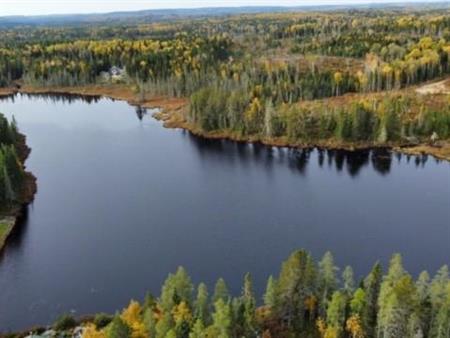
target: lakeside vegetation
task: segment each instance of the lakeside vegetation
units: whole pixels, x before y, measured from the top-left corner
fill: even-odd
[[[172,119],[177,127],[186,127],[206,136],[215,133],[228,137],[277,143],[275,139],[282,139],[281,143],[298,145],[367,146],[418,145],[431,142],[435,146],[448,146],[450,135],[450,101],[445,92],[428,95],[419,95],[413,87],[430,80],[445,78],[450,74],[450,9],[412,9],[339,10],[326,12],[297,12],[252,14],[135,24],[130,21],[118,25],[101,23],[84,26],[39,26],[3,28],[4,37],[0,43],[0,86],[23,85],[28,88],[45,88],[49,90],[67,87],[109,86],[118,83],[133,90],[141,104],[154,97],[179,98],[186,99],[187,105],[178,116]],[[119,70],[111,76],[111,69]]]
[[[143,338],[147,337],[168,338],[195,338],[268,337],[367,338],[414,338],[418,337],[447,338],[450,332],[450,283],[448,266],[442,266],[432,278],[426,270],[420,274],[416,280],[404,269],[401,256],[397,254],[392,256],[388,269],[385,273],[380,263],[376,263],[365,278],[355,279],[352,268],[348,266],[341,271],[335,264],[332,254],[328,251],[317,264],[308,252],[300,250],[291,254],[281,267],[279,275],[268,277],[266,290],[260,302],[254,292],[251,275],[247,273],[243,279],[242,293],[236,297],[230,295],[225,280],[219,279],[211,292],[203,282],[195,287],[185,269],[181,267],[167,278],[162,287],[160,296],[156,298],[149,293],[141,304],[133,299],[126,308],[114,315],[98,314],[79,323],[69,315],[64,315],[55,322],[53,330],[70,335],[74,327],[86,338]],[[35,329],[42,333],[46,329]],[[16,338],[21,335],[9,335]]]
[[[299,13],[255,14],[153,23],[92,24],[88,26],[43,27],[26,26],[1,28],[0,55],[0,94],[18,90],[31,93],[64,92],[106,95],[146,106],[160,105],[169,111],[159,116],[170,126],[186,128],[204,136],[263,142],[278,145],[317,146],[337,148],[386,147],[421,145],[424,152],[434,152],[428,147],[450,149],[450,95],[445,90],[420,94],[417,87],[431,81],[448,79],[450,74],[450,10],[381,9]],[[195,287],[185,269],[181,267],[167,278],[158,297],[148,294],[143,302],[132,301],[124,310],[114,315],[100,314],[81,322],[84,338],[229,338],[233,337],[390,338],[448,338],[450,334],[450,284],[448,267],[444,266],[432,277],[425,271],[415,279],[404,269],[400,255],[394,255],[386,273],[377,262],[369,274],[360,280],[355,279],[352,268],[347,266],[341,272],[335,265],[333,257],[329,252],[317,263],[307,251],[301,250],[293,253],[283,264],[278,277],[270,276],[262,301],[254,294],[251,274],[245,274],[241,296],[230,295],[225,280],[219,279],[212,293],[203,282]],[[19,207],[31,199],[35,190],[34,179],[23,169],[28,150],[14,120],[10,122],[0,113],[0,249],[11,230]],[[69,335],[79,323],[69,315],[64,315],[53,325],[56,331]],[[450,150],[442,156],[450,160]]]
[[[2,249],[8,236],[12,230],[14,226],[16,218],[20,212],[20,207],[32,199],[36,189],[34,177],[24,169],[24,161],[28,155],[29,151],[25,143],[25,137],[19,133],[16,122],[14,118],[10,123],[4,115],[0,113],[0,250]]]

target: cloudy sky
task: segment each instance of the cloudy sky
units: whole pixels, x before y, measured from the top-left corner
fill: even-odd
[[[297,6],[306,5],[331,4],[343,4],[374,3],[372,2],[382,3],[395,2],[395,0],[309,0],[131,0],[127,1],[121,0],[0,0],[0,16],[13,15],[40,15],[45,14],[106,12],[117,11],[129,11],[145,9],[170,8],[188,8],[203,7],[226,6],[246,6],[269,5]],[[418,1],[405,1],[408,2],[427,2],[427,0]]]

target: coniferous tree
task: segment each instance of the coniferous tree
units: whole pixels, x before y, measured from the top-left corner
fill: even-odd
[[[330,252],[326,252],[321,260],[318,265],[318,279],[319,291],[320,303],[319,312],[323,318],[327,307],[327,303],[336,289],[338,283],[336,273],[338,269],[335,265],[333,256]]]
[[[208,325],[210,320],[209,311],[210,313],[209,304],[208,293],[206,285],[204,283],[200,283],[198,286],[197,291],[197,296],[194,305],[194,315],[196,319],[200,321],[203,325]]]
[[[315,266],[311,257],[306,251],[301,250],[293,253],[282,265],[276,288],[277,292],[276,297],[277,303],[275,309],[278,316],[287,323],[288,327],[295,327],[299,330],[305,326],[305,300],[309,297],[315,294],[316,290],[315,284],[316,276]]]
[[[213,298],[214,305],[220,298],[222,301],[227,302],[230,300],[230,295],[224,279],[220,277],[216,283]]]
[[[268,279],[265,293],[263,297],[264,304],[272,309],[276,306],[277,302],[277,300],[276,295],[277,297],[276,283],[277,283],[273,276],[271,274]]]
[[[364,312],[362,316],[363,323],[367,333],[368,337],[375,337],[375,329],[377,321],[378,307],[378,301],[379,295],[382,279],[382,269],[381,265],[378,261],[373,267],[371,271],[364,281],[364,289],[366,297],[365,301],[366,305]]]
[[[162,308],[166,311],[171,312],[174,306],[178,304],[182,301],[184,301],[188,304],[192,304],[192,298],[193,286],[191,280],[186,271],[183,267],[178,267],[176,274],[170,274],[164,283],[162,287],[161,296],[161,304]]]
[[[215,302],[214,307],[215,305],[215,310],[212,316],[213,318],[213,326],[216,331],[218,338],[231,338],[231,329],[232,321],[231,308],[229,303],[224,302],[224,300],[220,298]]]
[[[350,266],[346,266],[342,274],[343,288],[344,292],[348,295],[350,295],[352,293],[353,293],[355,285],[354,280],[354,275],[353,270]]]
[[[346,297],[339,291],[335,291],[332,296],[327,308],[326,319],[327,317],[327,332],[329,332],[330,336],[334,336],[338,338],[342,336],[344,331],[344,327],[346,315],[345,311],[346,309]]]
[[[123,321],[119,315],[116,315],[113,319],[106,332],[107,337],[110,338],[126,338],[131,337],[131,331],[127,324]]]

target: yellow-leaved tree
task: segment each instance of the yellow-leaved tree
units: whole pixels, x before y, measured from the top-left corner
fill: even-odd
[[[142,313],[142,308],[140,304],[136,301],[132,300],[127,308],[122,311],[121,317],[124,322],[129,326],[132,331],[132,338],[147,338],[148,334],[145,326],[143,322]]]

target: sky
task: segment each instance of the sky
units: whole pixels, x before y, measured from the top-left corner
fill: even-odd
[[[0,0],[0,16],[17,15],[38,15],[55,14],[78,13],[100,13],[118,11],[130,11],[146,9],[175,8],[217,7],[238,6],[259,6],[264,5],[287,6],[317,5],[324,4],[350,4],[373,3],[384,3],[397,2],[394,0],[292,0],[127,0],[26,0]],[[425,0],[404,1],[405,2],[433,2]]]

